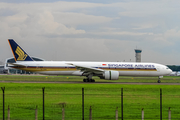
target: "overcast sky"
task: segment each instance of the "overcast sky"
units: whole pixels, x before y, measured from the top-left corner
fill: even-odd
[[[168,65],[180,65],[180,1],[178,0],[85,0],[68,0],[64,1],[52,0],[19,0],[18,2],[14,0],[0,0],[0,61],[4,62],[6,58],[13,57],[7,39],[14,39],[30,56],[34,56],[42,58],[46,60],[71,61],[135,61],[135,54],[134,49],[138,48],[142,49],[142,62],[151,62],[160,63]]]

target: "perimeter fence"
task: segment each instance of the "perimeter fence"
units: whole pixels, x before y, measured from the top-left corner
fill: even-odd
[[[179,91],[172,91],[153,88],[149,89],[137,88],[139,89],[133,88],[135,89],[117,88],[112,89],[100,88],[95,89],[85,88],[70,89],[63,87],[60,92],[59,89],[54,88],[42,88],[30,89],[27,87],[26,89],[16,88],[9,88],[1,87],[2,91],[0,99],[0,115],[0,119],[17,120],[54,120],[160,120],[180,120],[180,95],[178,95]]]

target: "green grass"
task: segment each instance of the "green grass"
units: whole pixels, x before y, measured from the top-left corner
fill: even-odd
[[[151,119],[155,120],[160,118],[160,88],[162,88],[163,106],[163,119],[168,119],[168,108],[171,107],[172,113],[172,118],[180,119],[180,101],[180,85],[135,85],[113,84],[83,84],[61,83],[57,84],[49,83],[1,83],[0,87],[5,87],[5,98],[6,118],[7,116],[7,109],[9,104],[11,111],[11,119],[21,119],[30,120],[36,118],[34,117],[36,105],[38,106],[38,119],[42,119],[42,87],[45,87],[45,118],[49,120],[58,120],[62,118],[62,110],[63,104],[65,107],[65,120],[77,120],[81,119],[82,113],[82,88],[84,88],[85,97],[85,119],[88,119],[90,105],[92,108],[93,119],[98,120],[111,119],[115,119],[115,111],[118,106],[119,118],[120,120],[121,116],[121,88],[123,88],[124,110],[124,120],[136,120],[141,119],[141,109],[144,108],[145,114],[145,119]],[[82,77],[65,76],[61,77],[57,76],[30,76],[4,75],[0,76],[0,80],[11,81],[63,81],[67,80],[72,81],[82,81]],[[139,80],[145,81],[148,80],[152,82],[157,81],[156,78],[146,78],[142,79],[142,78],[122,77],[122,79],[114,82],[128,81],[139,82]],[[162,81],[173,81],[176,79],[178,82],[179,77],[165,77]],[[2,104],[0,106],[0,119],[2,119]],[[2,103],[2,92],[1,91],[0,99],[0,103]],[[98,82],[102,80],[97,79]]]

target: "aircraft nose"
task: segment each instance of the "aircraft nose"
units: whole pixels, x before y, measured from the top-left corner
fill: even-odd
[[[171,68],[170,70],[169,68],[169,74],[173,73],[172,72]]]
[[[170,69],[169,68],[167,72],[169,73],[167,74],[170,74],[172,73],[172,70]]]

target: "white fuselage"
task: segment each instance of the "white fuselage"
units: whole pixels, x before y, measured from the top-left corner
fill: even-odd
[[[119,76],[162,76],[170,74],[172,72],[167,66],[155,63],[144,63],[126,62],[84,62],[66,61],[22,61],[24,62],[20,62],[14,63],[14,65],[18,64],[19,65],[13,67],[15,68],[27,71],[35,72],[40,74],[53,75],[71,75],[84,76],[83,71],[77,70],[77,67],[72,65],[82,66],[90,68],[100,69],[106,71],[117,71],[119,72]],[[99,72],[95,73],[98,74],[98,73]]]

